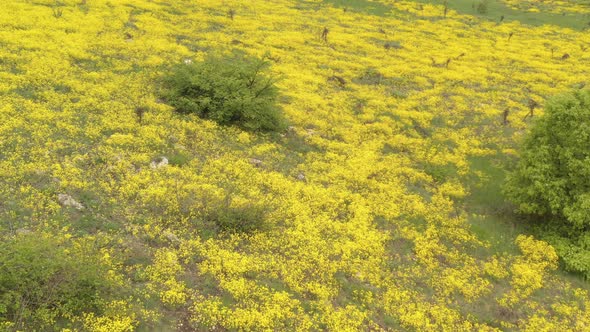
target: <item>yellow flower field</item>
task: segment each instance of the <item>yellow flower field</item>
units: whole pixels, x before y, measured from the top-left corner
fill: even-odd
[[[42,330],[126,331],[209,330],[271,331],[590,331],[590,301],[587,284],[559,270],[554,248],[528,234],[510,235],[503,251],[471,228],[472,211],[466,206],[472,191],[492,184],[473,164],[474,159],[514,158],[516,143],[532,121],[528,113],[540,114],[546,97],[587,83],[590,70],[590,35],[586,32],[549,25],[533,27],[515,21],[493,22],[450,11],[444,16],[444,7],[402,0],[373,3],[387,9],[383,16],[315,0],[195,0],[3,0],[0,15],[0,238],[5,241],[31,236],[57,241],[72,252],[95,253],[97,264],[107,265],[110,282],[124,290],[99,303],[101,310],[54,313],[50,307],[35,328]],[[175,112],[159,98],[159,82],[169,65],[203,59],[207,53],[235,50],[270,58],[272,72],[279,76],[280,102],[291,127],[283,133],[259,135]],[[262,224],[259,231],[244,233],[216,232],[210,218],[222,209],[249,216]],[[0,306],[0,328],[10,331],[32,331],[25,317]],[[82,206],[69,206],[57,197],[65,194]],[[149,166],[164,156],[170,164],[160,167]],[[325,41],[320,37],[325,27],[329,31]],[[139,119],[136,109],[148,109]]]

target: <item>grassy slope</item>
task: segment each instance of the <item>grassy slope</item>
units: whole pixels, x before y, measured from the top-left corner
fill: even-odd
[[[487,5],[487,10],[484,14],[477,11],[477,7],[480,1],[470,0],[454,0],[448,2],[448,7],[460,13],[465,14],[472,15],[476,17],[498,22],[503,15],[505,21],[518,21],[524,24],[534,25],[538,26],[543,25],[552,25],[576,29],[580,30],[588,28],[590,23],[590,17],[588,14],[576,13],[569,13],[563,14],[547,12],[528,12],[511,8],[500,0],[494,0],[486,1]],[[444,2],[440,0],[414,0],[421,3],[436,4],[440,5]]]
[[[585,29],[590,27],[590,13],[557,13],[545,11],[535,12],[531,12],[512,8],[500,0],[485,1],[487,10],[484,12],[478,12],[477,7],[480,1],[472,0],[455,0],[453,1],[447,1],[448,8],[456,11],[462,14],[472,15],[478,18],[498,22],[504,17],[504,21],[518,21],[524,24],[534,25],[538,26],[543,25],[553,25],[580,30]],[[380,2],[375,2],[364,0],[324,0],[325,3],[331,4],[337,7],[364,12],[375,15],[384,15],[392,9]],[[441,5],[446,2],[442,0],[413,0],[419,3]]]
[[[534,225],[527,225],[527,221],[515,213],[510,203],[504,200],[502,192],[502,185],[508,169],[514,158],[508,158],[499,152],[495,156],[475,157],[470,160],[471,175],[462,179],[465,185],[469,190],[469,194],[462,203],[468,215],[467,219],[471,229],[479,239],[490,244],[488,248],[481,250],[480,254],[482,258],[491,255],[513,255],[518,254],[518,249],[513,240],[520,234],[538,235]],[[488,1],[487,13],[478,13],[476,8],[477,2],[470,0],[449,1],[449,8],[465,14],[493,21],[503,16],[505,21],[518,21],[525,24],[536,25],[553,25],[576,29],[587,29],[590,23],[590,14],[577,14],[535,13],[516,10],[499,1]],[[386,16],[392,9],[380,3],[351,0],[324,0],[324,2],[349,10],[359,11],[374,15]],[[560,269],[558,275],[576,286],[590,291],[590,284],[579,275]],[[485,305],[473,309],[482,319],[493,321],[493,317],[489,314],[490,306]],[[421,3],[440,4],[442,1],[414,0]],[[542,292],[543,296],[552,296],[546,292]]]
[[[503,199],[502,186],[511,159],[499,153],[494,156],[472,158],[470,167],[473,174],[463,179],[466,187],[470,188],[470,193],[464,202],[466,210],[469,214],[468,220],[472,229],[479,238],[490,243],[491,247],[486,251],[485,255],[506,253],[515,254],[519,251],[513,242],[516,236],[523,233],[534,234],[534,230],[527,226],[525,221],[517,215],[513,213],[511,205]],[[487,1],[487,13],[478,13],[477,6],[478,2],[471,0],[448,1],[449,8],[465,14],[494,21],[503,16],[505,21],[518,21],[525,24],[534,25],[555,25],[575,29],[586,29],[590,22],[590,14],[564,14],[536,12],[527,12],[511,8],[500,1]],[[324,0],[324,2],[343,9],[363,12],[373,15],[386,16],[391,12],[392,8],[380,2],[374,2],[363,0]],[[579,286],[590,290],[589,285],[579,276],[562,271],[563,275],[567,276]],[[418,2],[441,5],[442,1],[416,0]]]
[[[551,308],[555,301],[568,301],[565,276],[550,274],[543,288],[508,314],[496,302],[510,287],[510,277],[497,280],[485,274],[482,267],[492,255],[506,253],[510,259],[522,258],[513,241],[523,230],[503,217],[498,184],[503,172],[486,158],[471,158],[466,187],[473,193],[464,199],[465,212],[485,215],[468,219],[479,239],[492,243],[489,249],[472,240],[461,210],[447,204],[447,198],[460,195],[452,181],[465,156],[482,152],[462,142],[480,143],[478,125],[485,129],[486,139],[494,139],[501,102],[488,109],[481,101],[497,102],[489,91],[505,86],[512,91],[494,91],[517,105],[526,102],[522,78],[509,82],[504,66],[524,56],[522,75],[539,71],[535,97],[561,89],[573,80],[559,73],[580,70],[550,56],[537,42],[528,46],[532,53],[521,54],[521,46],[503,42],[508,31],[536,32],[517,25],[467,28],[464,18],[432,16],[427,23],[401,11],[380,18],[361,16],[356,12],[387,13],[388,7],[363,2],[339,2],[337,11],[320,5],[293,9],[285,2],[273,7],[238,5],[235,21],[229,21],[224,1],[197,8],[137,1],[125,6],[90,7],[91,26],[79,7],[67,7],[63,19],[40,19],[52,38],[76,42],[62,55],[45,35],[23,17],[13,28],[27,47],[3,34],[5,41],[25,56],[15,57],[16,51],[4,53],[2,65],[13,69],[2,89],[4,124],[2,168],[3,236],[10,236],[22,227],[83,237],[101,234],[109,238],[108,247],[125,262],[123,271],[152,297],[142,299],[148,308],[167,318],[140,326],[147,330],[179,327],[178,322],[230,329],[247,324],[309,323],[316,329],[455,329],[473,323],[507,329],[532,324],[537,307]],[[296,128],[282,137],[258,137],[194,118],[176,115],[141,86],[150,86],[168,63],[231,44],[255,53],[271,49],[276,59],[273,68],[287,77],[281,88],[288,95],[282,103]],[[228,208],[228,194],[239,208],[261,205],[270,208],[265,220],[271,230],[250,236],[220,234],[207,226],[217,209]],[[55,201],[55,194],[66,190],[90,208],[83,211],[63,209]],[[365,70],[378,65],[386,74],[382,85],[373,85]],[[151,171],[149,162],[162,154],[173,160],[171,167]],[[132,109],[139,103],[151,107],[142,124],[138,124]],[[445,69],[437,63],[462,52],[472,53]],[[330,75],[343,75],[349,84],[345,88],[328,84]],[[324,25],[330,26],[329,45],[321,43],[316,35]],[[467,295],[487,282],[492,293],[477,294],[475,303]],[[567,47],[569,35],[546,37]],[[393,41],[403,48],[384,51],[383,43]],[[265,160],[262,168],[248,164],[249,157]],[[137,75],[138,64],[154,71],[146,76]],[[41,7],[32,12],[51,17],[51,11]],[[581,66],[585,58],[581,52],[571,59]],[[465,29],[466,37],[454,33],[453,24]],[[486,44],[501,35],[498,49]],[[554,311],[544,311],[545,317],[561,319]],[[481,46],[496,58],[476,53]],[[490,70],[491,87],[481,79]],[[296,180],[300,171],[306,174],[305,182]],[[420,55],[435,56],[435,65]],[[425,78],[419,83],[407,79],[414,76]],[[25,188],[16,193],[11,190],[16,184]],[[488,182],[474,175],[479,170]],[[517,116],[527,109],[515,107]],[[527,125],[514,121],[517,129]]]

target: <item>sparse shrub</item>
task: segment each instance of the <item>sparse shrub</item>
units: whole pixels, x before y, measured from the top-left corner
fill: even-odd
[[[399,41],[388,41],[384,43],[384,48],[389,50],[390,49],[403,49],[403,47]]]
[[[405,91],[401,89],[394,88],[390,90],[389,91],[389,95],[396,98],[401,99],[405,99],[408,97],[408,93]]]
[[[248,233],[262,229],[264,225],[264,211],[262,208],[254,206],[246,206],[242,207],[229,207],[218,212],[215,220],[218,227],[225,232]]]
[[[186,164],[190,162],[191,158],[188,154],[180,152],[176,152],[178,153],[173,154],[169,157],[169,161],[170,165],[179,166],[181,166]]]
[[[259,131],[278,131],[285,128],[285,122],[280,109],[277,104],[278,90],[275,84],[277,79],[268,73],[268,62],[263,58],[254,58],[241,54],[235,53],[230,56],[210,56],[203,61],[194,63],[190,61],[174,66],[164,81],[165,85],[164,97],[178,112],[196,114],[203,118],[210,119],[222,125],[236,125],[246,130]]]
[[[214,222],[215,227],[219,232],[226,233],[251,233],[257,231],[265,230],[265,219],[266,211],[264,207],[250,202],[234,203],[229,196],[209,215],[210,220]]]
[[[480,1],[477,6],[477,12],[482,15],[484,15],[488,13],[488,1],[486,0],[482,0],[484,1]]]
[[[353,82],[358,84],[369,85],[380,85],[385,78],[384,75],[379,72],[376,68],[371,67],[367,68],[366,68],[364,72],[359,76],[358,77],[353,79]]]

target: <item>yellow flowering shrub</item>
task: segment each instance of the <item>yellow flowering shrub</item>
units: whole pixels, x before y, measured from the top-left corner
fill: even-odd
[[[153,265],[149,266],[146,271],[148,278],[153,283],[149,286],[159,294],[163,303],[171,306],[184,304],[187,300],[186,288],[183,282],[178,280],[177,276],[182,270],[177,254],[173,251],[165,250],[160,250],[155,253]]]
[[[543,287],[546,273],[557,268],[557,263],[558,257],[554,248],[545,242],[536,240],[531,236],[519,235],[516,239],[516,243],[523,255],[516,258],[509,268],[512,275],[511,284],[513,288],[505,296],[501,301],[501,304],[511,306],[531,295],[534,291]]]

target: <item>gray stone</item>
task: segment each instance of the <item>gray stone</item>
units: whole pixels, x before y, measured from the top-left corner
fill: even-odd
[[[153,169],[157,169],[168,165],[169,163],[168,159],[165,157],[160,157],[155,160],[151,162],[150,167]]]
[[[67,194],[58,194],[58,200],[60,204],[64,207],[72,207],[78,210],[83,210],[84,206],[80,203],[76,201],[73,197]]]

